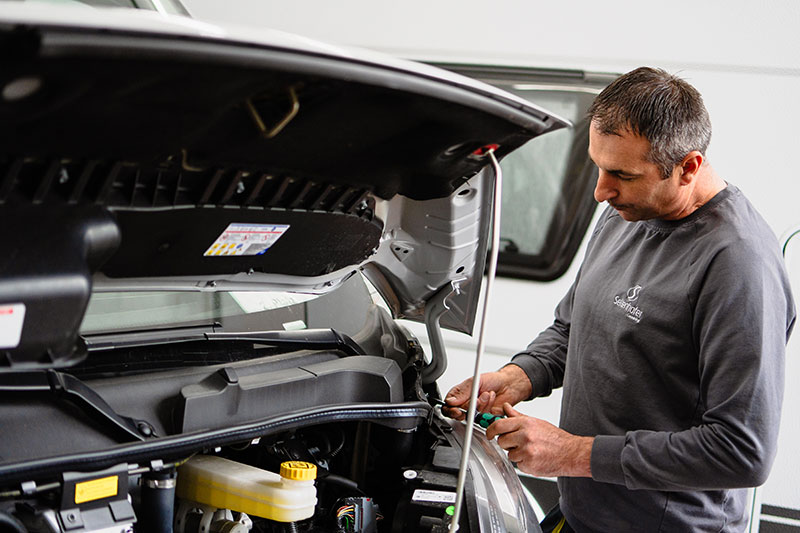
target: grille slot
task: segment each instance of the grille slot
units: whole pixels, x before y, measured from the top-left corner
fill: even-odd
[[[362,215],[373,204],[368,189],[254,169],[215,168],[211,169],[186,169],[175,161],[155,167],[126,161],[78,160],[66,158],[7,157],[0,162],[0,206],[51,205],[98,205],[112,209],[164,209],[184,207],[214,206],[322,211]]]

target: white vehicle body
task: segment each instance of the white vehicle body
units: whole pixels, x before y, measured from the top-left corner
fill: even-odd
[[[722,177],[744,191],[786,246],[787,264],[796,294],[800,296],[800,246],[794,232],[800,223],[797,205],[800,188],[794,155],[800,146],[800,98],[800,10],[794,2],[783,0],[766,5],[740,2],[673,2],[669,7],[632,5],[618,0],[602,3],[535,3],[516,0],[495,4],[472,1],[378,3],[365,0],[309,4],[246,0],[222,4],[209,0],[186,0],[187,7],[198,20],[275,28],[343,45],[356,45],[415,60],[450,63],[567,69],[621,73],[642,65],[660,66],[690,81],[703,95],[715,130],[707,157]],[[787,351],[785,396],[778,456],[767,484],[755,490],[751,531],[800,531],[800,427],[796,424],[800,400],[800,335],[796,331]],[[552,321],[552,311],[574,277],[584,249],[580,249],[566,274],[551,283],[499,278],[495,286],[483,371],[501,366]],[[444,389],[471,375],[476,339],[445,331],[449,366],[439,385]],[[558,422],[560,392],[522,406],[524,413]],[[414,324],[415,330],[424,342],[425,330]]]

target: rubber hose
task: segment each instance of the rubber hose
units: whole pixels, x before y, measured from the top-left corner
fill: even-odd
[[[141,491],[141,507],[137,530],[148,533],[173,533],[173,529],[175,498],[175,471],[161,471],[143,475]]]

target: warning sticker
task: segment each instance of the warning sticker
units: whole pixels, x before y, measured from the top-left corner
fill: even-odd
[[[413,492],[412,501],[447,503],[454,503],[456,500],[456,493],[452,492],[418,489]]]
[[[247,256],[263,254],[289,229],[290,225],[278,225],[231,223],[226,229],[206,251],[203,256]]]
[[[24,319],[26,307],[23,303],[16,304],[0,304],[0,349],[16,348],[19,345]]]
[[[79,483],[75,484],[75,503],[78,504],[118,495],[117,494],[118,488],[118,476],[107,477]]]

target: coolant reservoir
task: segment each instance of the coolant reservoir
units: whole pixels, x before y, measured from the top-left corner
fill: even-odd
[[[281,522],[292,522],[312,517],[317,503],[314,481],[316,477],[316,466],[307,462],[293,461],[281,463],[281,475],[218,457],[201,455],[193,457],[178,469],[176,494],[180,498],[222,509],[227,509]]]

